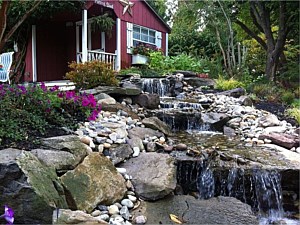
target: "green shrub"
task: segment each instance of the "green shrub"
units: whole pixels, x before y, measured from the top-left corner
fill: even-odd
[[[284,103],[289,105],[292,104],[295,98],[293,93],[291,91],[287,91],[283,93],[281,99]]]
[[[269,101],[274,102],[280,102],[282,98],[283,89],[279,88],[273,83],[261,83],[259,84],[255,84],[252,89],[252,92],[257,95],[258,98]]]
[[[244,85],[243,83],[232,78],[228,79],[223,78],[225,77],[219,76],[219,78],[215,80],[216,82],[216,87],[217,89],[226,90],[230,90],[235,88],[239,88],[239,87],[243,88],[245,87],[245,83]]]
[[[91,62],[79,63],[73,62],[68,66],[73,70],[66,74],[66,78],[69,79],[75,83],[76,83],[77,88],[88,89],[93,88],[97,86],[103,85],[114,86],[118,85],[118,81],[113,70],[111,69],[111,65],[100,61],[89,61]]]
[[[97,103],[93,95],[82,94],[80,95],[76,94],[75,91],[59,92],[57,86],[48,89],[43,82],[40,86],[34,85],[28,86],[14,85],[12,86],[4,84],[0,85],[0,142],[9,143],[17,141],[23,141],[32,142],[36,140],[36,136],[44,135],[51,126],[59,127],[65,126],[71,128],[76,127],[78,121],[84,121],[88,116],[88,120],[95,120],[101,108]]]
[[[300,122],[300,109],[295,107],[291,108],[290,108],[286,110],[286,115],[291,117],[295,119],[297,122],[299,126]]]

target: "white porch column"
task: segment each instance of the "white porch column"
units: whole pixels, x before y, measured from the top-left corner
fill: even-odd
[[[82,14],[82,61],[83,63],[87,61],[87,54],[88,50],[87,39],[87,26],[88,28],[87,19],[87,9],[83,9]]]
[[[32,81],[35,82],[37,81],[37,67],[36,50],[36,25],[32,25]]]
[[[166,46],[165,55],[168,56],[168,33],[166,33]]]
[[[117,31],[116,38],[116,65],[115,70],[118,71],[121,69],[121,22],[120,18],[117,18],[116,21],[116,27]]]

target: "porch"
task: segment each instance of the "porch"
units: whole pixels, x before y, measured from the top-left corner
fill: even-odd
[[[109,64],[111,69],[114,70],[116,70],[116,62],[117,54],[116,54],[105,52],[101,50],[87,50],[87,61],[99,60],[100,61]],[[83,62],[83,56],[82,52],[77,52],[77,63],[82,62]]]

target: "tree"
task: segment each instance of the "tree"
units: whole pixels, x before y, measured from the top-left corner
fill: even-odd
[[[0,51],[1,53],[5,45],[12,36],[16,31],[22,24],[37,8],[42,2],[42,0],[36,0],[30,3],[30,7],[25,13],[24,13],[20,19],[16,21],[14,25],[10,27],[7,26],[8,20],[8,13],[10,8],[13,4],[13,2],[11,1],[4,1],[0,2],[1,3],[0,7]],[[20,3],[23,4],[29,4],[28,2],[24,2],[26,3]]]
[[[297,24],[297,20],[299,17],[299,2],[277,1],[273,2],[269,1],[249,1],[238,4],[241,7],[245,7],[244,3],[249,4],[249,13],[252,19],[252,25],[245,24],[250,21],[243,20],[243,14],[238,14],[235,23],[239,25],[248,35],[256,40],[262,47],[266,52],[267,59],[266,60],[265,72],[266,76],[270,81],[274,81],[276,73],[279,68],[279,63],[284,64],[286,63],[286,61],[284,53],[284,49],[288,35],[295,27],[297,31],[299,26],[299,21]],[[272,30],[276,25],[278,28],[277,32],[273,32]],[[265,37],[264,39],[259,36],[259,33],[263,33]]]

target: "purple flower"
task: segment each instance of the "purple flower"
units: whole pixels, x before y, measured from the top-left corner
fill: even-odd
[[[74,98],[76,95],[75,91],[67,91],[66,94],[66,99],[68,100]]]
[[[82,105],[83,107],[87,107],[90,103],[89,99],[87,98],[83,98],[82,101]]]
[[[59,88],[60,87],[56,85],[50,88],[50,92],[54,92],[58,90]]]
[[[47,90],[47,88],[44,82],[42,82],[40,86],[43,91],[46,92]]]
[[[57,96],[60,98],[63,98],[64,96],[64,92],[60,92],[58,94],[57,92]]]
[[[4,214],[0,216],[0,218],[4,218],[8,223],[9,224],[13,224],[14,220],[14,212],[11,208],[6,205],[3,207],[5,207]]]

